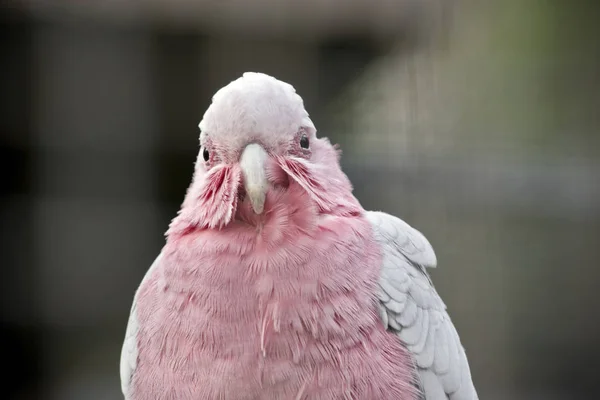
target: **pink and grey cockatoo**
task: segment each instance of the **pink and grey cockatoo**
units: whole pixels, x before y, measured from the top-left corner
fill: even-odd
[[[126,400],[263,400],[338,399],[367,400],[477,400],[465,352],[447,312],[425,269],[436,266],[436,256],[426,237],[403,221],[386,213],[365,211],[352,193],[351,184],[339,165],[339,151],[326,139],[317,137],[315,128],[293,87],[265,74],[247,73],[218,91],[200,123],[200,148],[193,179],[181,208],[169,227],[165,246],[144,277],[134,297],[120,363],[122,389]]]

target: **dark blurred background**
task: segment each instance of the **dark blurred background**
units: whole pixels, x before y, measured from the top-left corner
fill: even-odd
[[[2,6],[0,54],[1,268],[0,352],[4,367],[0,397],[10,399],[102,400],[121,399],[118,370],[120,348],[134,291],[164,243],[163,234],[184,196],[198,148],[198,124],[215,91],[246,71],[262,71],[295,85],[322,136],[328,136],[344,148],[343,164],[364,207],[395,213],[426,234],[436,250],[440,267],[431,273],[461,335],[481,399],[597,399],[600,375],[600,264],[600,35],[599,2],[550,0],[398,0],[266,0],[8,1]]]

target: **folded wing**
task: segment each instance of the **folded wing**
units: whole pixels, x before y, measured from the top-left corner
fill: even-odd
[[[382,248],[383,260],[379,285],[380,314],[387,329],[397,335],[412,355],[419,379],[419,385],[425,400],[474,400],[478,399],[472,380],[466,355],[456,330],[446,310],[446,306],[436,291],[425,268],[434,268],[437,263],[435,253],[426,238],[419,232],[398,218],[381,212],[368,212],[367,216],[373,227],[375,238]]]

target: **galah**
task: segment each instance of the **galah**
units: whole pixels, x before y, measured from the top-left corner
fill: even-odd
[[[437,260],[431,245],[421,233],[393,215],[365,210],[352,193],[352,186],[339,164],[340,151],[325,138],[319,138],[300,97],[292,86],[262,73],[246,73],[217,92],[200,123],[200,148],[192,181],[180,210],[168,228],[165,245],[143,279],[134,296],[119,368],[125,400],[287,400],[313,399],[392,400],[477,400],[465,351],[443,303],[425,270],[436,266]]]

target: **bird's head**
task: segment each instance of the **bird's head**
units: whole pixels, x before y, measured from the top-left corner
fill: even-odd
[[[351,185],[339,166],[339,153],[326,138],[317,138],[315,127],[304,107],[302,99],[292,86],[265,74],[249,72],[216,92],[200,124],[200,149],[196,163],[194,180],[186,196],[177,225],[198,228],[222,228],[234,220],[240,208],[252,213],[255,221],[268,217],[269,211],[284,197],[276,195],[292,188],[303,193],[306,208],[319,213],[335,213],[348,214],[360,212],[360,206],[351,193]]]

